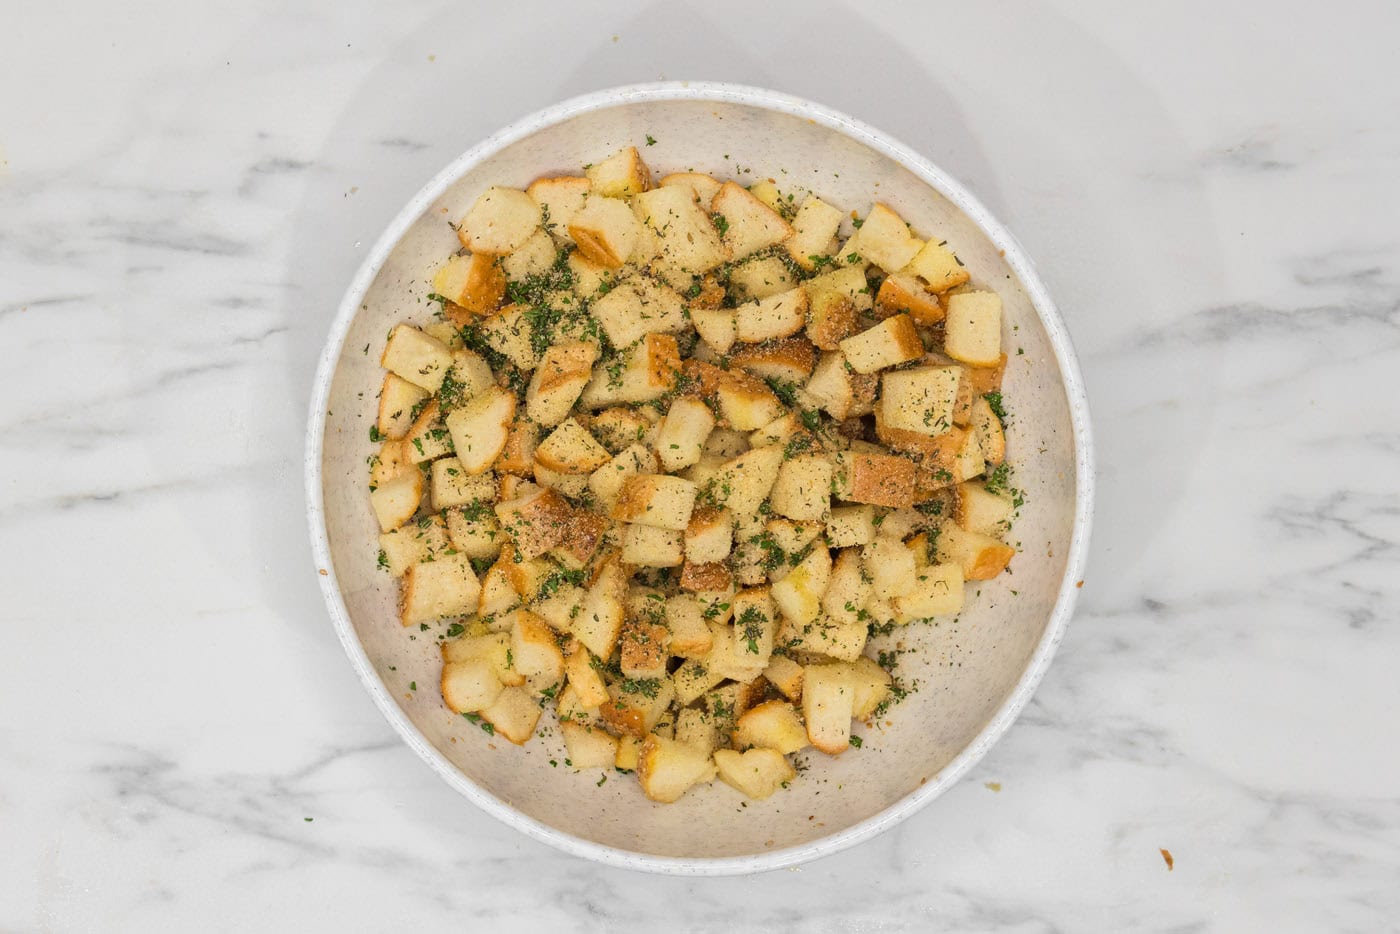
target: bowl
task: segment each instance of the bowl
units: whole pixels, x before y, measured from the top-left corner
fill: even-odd
[[[1087,403],[1068,333],[1019,244],[967,191],[926,159],[869,126],[825,107],[773,91],[725,84],[687,82],[622,87],[565,101],[500,130],[450,163],[403,208],[371,250],[344,295],[319,364],[310,410],[305,463],[310,530],[320,581],[333,624],[365,687],[395,730],[446,782],[487,813],[545,843],[593,860],[631,869],[684,874],[730,874],[774,869],[829,854],[876,835],[930,803],[964,774],[1010,726],[1043,676],[1071,615],[1089,534],[1093,476]],[[897,636],[920,651],[901,656],[900,678],[919,687],[887,714],[888,725],[866,731],[863,749],[836,759],[813,753],[793,786],[764,801],[742,805],[739,793],[719,782],[695,789],[674,805],[653,804],[630,779],[598,783],[599,773],[565,769],[557,730],[518,748],[492,738],[444,707],[436,690],[410,691],[409,682],[437,686],[439,662],[435,633],[402,630],[395,617],[396,582],[377,568],[377,528],[367,501],[366,465],[381,373],[375,353],[390,326],[405,320],[427,323],[430,274],[458,245],[448,222],[462,216],[485,186],[524,186],[540,175],[579,172],[582,164],[651,137],[643,156],[657,170],[693,169],[743,179],[773,176],[781,184],[809,187],[835,205],[865,210],[874,196],[892,205],[920,234],[938,233],[952,243],[977,280],[995,287],[1003,297],[1010,364],[1003,389],[1012,411],[1007,446],[1027,501],[1013,535],[1021,546],[1012,575],[981,585],[959,618],[902,629]]]

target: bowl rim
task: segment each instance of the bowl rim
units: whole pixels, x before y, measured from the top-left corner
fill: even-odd
[[[803,98],[760,87],[712,81],[669,81],[619,86],[573,97],[535,112],[500,129],[459,155],[427,182],[395,216],[361,262],[342,299],[319,358],[311,396],[304,455],[307,515],[318,581],[333,624],[359,679],[393,729],[443,780],[486,813],[537,840],[570,854],[619,868],[676,875],[721,876],[777,870],[839,852],[878,835],[924,808],[962,778],[1008,730],[1042,679],[1066,630],[1083,576],[1091,528],[1095,472],[1087,395],[1070,336],[1054,303],[1020,243],[965,187],[928,159],[895,138],[845,114]],[[398,242],[429,206],[472,166],[542,129],[588,113],[637,102],[706,101],[756,107],[806,119],[858,141],[905,167],[953,203],[1004,252],[1045,328],[1060,369],[1070,411],[1076,466],[1074,522],[1061,586],[1040,641],[1012,691],[982,729],[933,779],[869,818],[821,839],[768,852],[726,857],[678,857],[647,854],[605,845],[559,830],[520,811],[477,785],[434,748],[394,701],[355,634],[332,561],[322,493],[322,461],[330,386],[351,324],[368,289]]]

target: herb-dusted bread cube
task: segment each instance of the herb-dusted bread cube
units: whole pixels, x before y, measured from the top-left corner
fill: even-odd
[[[650,733],[643,741],[638,762],[637,773],[644,794],[652,800],[664,803],[674,803],[695,784],[712,781],[717,773],[717,768],[707,753],[690,745]]]
[[[873,308],[870,287],[862,270],[855,267],[847,267],[816,276],[804,283],[810,297],[806,333],[815,346],[824,350],[836,350],[840,341],[856,333],[858,313]]]
[[[495,734],[503,737],[515,745],[523,745],[532,737],[542,711],[530,691],[521,687],[506,687],[493,703],[480,711],[481,718],[492,725]]]
[[[951,563],[961,566],[965,580],[990,580],[1002,572],[1015,554],[1014,548],[988,535],[964,530],[951,520],[947,520],[941,524],[936,545],[936,558],[941,563]]]
[[[449,433],[445,427],[439,401],[434,398],[423,406],[403,440],[403,450],[408,459],[415,463],[423,463],[453,452],[453,446]]]
[[[907,507],[919,502],[916,465],[909,459],[901,456],[842,450],[834,455],[833,489],[837,497],[845,501],[891,507]]]
[[[496,498],[498,487],[497,477],[490,472],[472,475],[466,471],[457,457],[444,457],[434,461],[431,466],[431,500],[433,509],[439,511],[453,507],[478,502],[489,502]]]
[[[613,769],[618,751],[619,739],[601,729],[597,729],[585,724],[570,722],[565,722],[560,724],[560,732],[564,742],[567,756],[575,769],[590,769],[594,768]]]
[[[770,660],[769,666],[763,672],[764,679],[780,692],[790,701],[800,703],[804,668],[789,656],[774,654]],[[806,746],[805,730],[800,730],[802,744]]]
[[[417,512],[423,498],[425,483],[422,473],[416,469],[412,469],[381,483],[370,494],[371,505],[379,524],[381,532],[389,532],[404,524]]]
[[[380,551],[380,565],[396,577],[402,576],[411,565],[432,560],[449,547],[449,542],[446,523],[441,516],[426,516],[416,522],[379,535]]]
[[[609,700],[600,706],[600,717],[615,732],[641,737],[652,731],[662,719],[675,696],[672,682],[665,678],[615,682],[609,686]]]
[[[616,560],[605,560],[594,581],[588,589],[579,614],[574,619],[572,628],[574,636],[592,654],[602,659],[610,658],[616,645],[624,619],[625,575]]]
[[[507,564],[509,559],[503,551],[496,561],[481,578],[479,594],[476,609],[477,615],[488,621],[501,617],[520,604],[520,598],[511,580],[510,570]]]
[[[494,703],[504,688],[490,661],[484,658],[475,658],[459,662],[448,662],[443,665],[440,678],[440,689],[444,702],[449,710],[459,714],[479,711]]]
[[[783,462],[783,450],[777,447],[756,448],[738,456],[725,463],[709,482],[706,500],[714,505],[728,509],[733,517],[755,517],[759,507],[769,494]]]
[[[629,477],[657,472],[658,464],[654,454],[644,445],[636,443],[621,452],[589,476],[588,486],[593,493],[599,506],[607,512],[611,513],[624,483]]]
[[[1004,431],[1001,420],[984,397],[979,396],[972,401],[970,423],[978,442],[978,446],[987,465],[994,467],[998,466],[1005,461],[1006,444]]]
[[[764,523],[764,529],[772,543],[788,555],[799,555],[822,534],[823,526],[822,522],[796,521],[783,518],[771,518]],[[774,571],[778,577],[787,572],[789,566],[785,564]]]
[[[499,187],[490,187],[480,196],[458,225],[458,235],[463,245],[474,253],[509,254],[520,248],[540,226],[541,212],[539,205],[523,191]]]
[[[682,590],[694,592],[715,592],[723,590],[731,586],[733,582],[733,576],[727,565],[722,562],[702,563],[685,561],[679,583]]]
[[[710,669],[706,664],[706,659],[696,658],[681,665],[671,676],[675,699],[684,706],[690,704],[724,680],[723,675]]]
[[[684,532],[689,524],[698,492],[695,484],[680,477],[663,474],[639,474],[625,479],[611,513],[616,520],[680,532]]]
[[[797,520],[809,520],[819,523],[824,522],[829,512],[833,469],[831,461],[823,454],[802,454],[783,462],[770,493],[770,505],[776,514]]]
[[[923,242],[911,234],[907,225],[900,216],[882,203],[877,202],[854,234],[842,248],[842,255],[852,252],[892,274],[904,268],[916,255],[923,246]]]
[[[526,394],[526,412],[531,420],[543,427],[554,427],[566,418],[592,375],[592,368],[599,355],[598,347],[590,342],[570,342],[552,346],[546,351],[533,375]]]
[[[808,296],[805,288],[799,286],[794,289],[744,304],[735,309],[736,337],[739,342],[754,343],[788,337],[801,331],[805,323],[808,306]]]
[[[810,377],[817,360],[816,348],[803,336],[799,335],[757,344],[747,344],[736,348],[730,358],[730,364],[754,374],[765,380],[772,380],[780,383],[801,384]]]
[[[899,314],[885,319],[878,324],[864,331],[840,341],[839,346],[850,366],[858,373],[867,374],[918,359],[924,355],[925,349],[916,331],[909,315]]]
[[[734,267],[730,272],[729,285],[740,301],[758,300],[790,290],[799,284],[783,261],[775,256],[754,256]]]
[[[685,187],[691,191],[693,200],[702,205],[710,205],[722,184],[711,176],[701,173],[689,172],[667,174],[659,183],[661,187],[674,186]]]
[[[804,387],[810,400],[834,418],[843,420],[867,414],[873,409],[878,389],[878,378],[873,374],[856,373],[848,364],[844,354],[839,350],[822,353]]]
[[[883,423],[888,427],[932,436],[944,433],[953,426],[953,412],[961,368],[953,367],[924,366],[902,370],[885,372],[881,376],[880,408]]]
[[[692,323],[700,337],[706,344],[719,354],[726,354],[737,340],[737,315],[734,309],[691,309]]]
[[[436,393],[453,361],[452,352],[447,346],[409,325],[398,325],[392,330],[380,360],[380,365],[392,373],[430,393]]]
[[[722,749],[714,752],[713,759],[718,771],[718,776],[722,781],[752,799],[759,800],[767,798],[780,788],[784,787],[796,777],[796,770],[778,751],[762,748],[754,748],[742,753],[729,749]]]
[[[757,430],[772,422],[786,411],[782,403],[762,380],[741,371],[731,371],[724,374],[716,392],[720,413],[729,428],[745,432]]]
[[[925,290],[916,277],[901,274],[888,276],[881,285],[875,300],[876,310],[883,317],[907,312],[918,324],[933,325],[944,320],[945,311],[937,296]]]
[[[510,360],[518,369],[530,371],[538,364],[537,341],[530,309],[523,305],[509,304],[479,321],[479,330],[487,345]]]
[[[993,367],[1001,360],[1001,332],[1002,300],[995,292],[973,291],[949,295],[945,334],[944,349],[950,357],[976,367]]]
[[[661,620],[664,620],[665,600],[658,594],[655,601],[657,607],[656,620],[646,617],[633,617],[625,620],[620,636],[619,649],[620,667],[625,677],[636,679],[666,678],[667,674],[667,661],[670,656],[671,633]]]
[[[595,191],[604,196],[623,198],[637,195],[651,188],[651,172],[644,162],[635,146],[629,146],[618,151],[604,160],[586,167],[585,172]]]
[[[812,745],[821,751],[833,755],[838,755],[848,750],[855,703],[855,692],[848,666],[840,663],[808,665],[804,673],[802,705],[808,737]]]
[[[960,565],[950,563],[929,565],[918,570],[913,588],[908,592],[892,599],[892,603],[897,615],[897,621],[904,623],[933,617],[955,615],[961,611],[964,599],[964,579]]]
[[[805,269],[810,270],[815,269],[816,261],[812,258],[832,255],[836,247],[836,237],[844,213],[823,201],[815,195],[809,194],[799,207],[792,223],[794,234],[785,247],[793,260]]]
[[[625,563],[641,567],[677,567],[683,564],[684,535],[679,531],[633,523],[625,526],[622,539],[622,559]]]
[[[404,626],[433,620],[447,616],[466,615],[475,611],[481,586],[466,555],[443,555],[436,556],[434,561],[410,566],[405,573],[402,587],[401,621]]]
[[[716,423],[715,416],[705,403],[696,398],[681,398],[674,401],[662,421],[656,434],[655,442],[656,454],[662,468],[669,473],[675,473],[699,461],[704,445]]]
[[[833,566],[830,552],[824,547],[817,547],[771,587],[772,598],[786,619],[797,625],[805,625],[812,622],[819,616],[823,594],[827,590]]]
[[[684,708],[676,713],[675,732],[675,740],[685,743],[707,754],[713,753],[718,745],[719,739],[717,726],[707,711],[699,708]]]
[[[591,190],[591,182],[587,178],[572,176],[538,178],[527,187],[526,194],[541,208],[542,224],[551,235],[563,242],[573,242],[568,233],[568,225],[583,206]]]
[[[473,315],[487,314],[499,306],[505,294],[506,277],[492,254],[481,252],[453,257],[436,272],[432,283],[434,292]]]
[[[729,256],[708,213],[693,201],[688,190],[682,187],[672,186],[652,190],[633,199],[633,210],[651,236],[649,249],[656,250],[654,268],[659,276],[676,288],[688,288],[693,277],[702,275],[724,263]]]
[[[861,549],[866,574],[871,580],[874,594],[878,599],[889,600],[911,592],[914,588],[916,573],[916,559],[910,549],[900,540],[885,536],[877,536],[876,540]]]
[[[732,601],[734,620],[732,644],[733,665],[743,669],[761,669],[767,666],[773,650],[773,640],[776,629],[777,610],[769,588],[757,587],[738,591]]]
[[[732,514],[729,510],[710,507],[699,507],[693,511],[686,530],[684,547],[686,560],[702,564],[724,561],[729,555],[732,546],[733,532]]]
[[[954,501],[953,517],[955,522],[966,531],[995,536],[1003,534],[1009,527],[1015,505],[1011,496],[1003,492],[989,490],[985,482],[969,481],[960,485],[957,497]]]
[[[502,474],[502,483],[507,482],[505,477],[522,478],[532,476],[534,471],[534,453],[539,441],[539,428],[521,412],[517,411],[508,429],[504,447],[493,465],[496,471]]]
[[[671,288],[644,276],[638,276],[619,283],[605,295],[591,304],[588,311],[598,322],[615,348],[624,349],[649,333],[677,333],[687,328],[683,298]]]
[[[445,666],[480,659],[489,662],[497,678],[506,686],[517,686],[524,683],[524,677],[513,667],[510,649],[510,636],[508,632],[489,632],[476,635],[468,635],[444,642],[440,646],[440,653]]]
[[[457,458],[463,470],[469,475],[482,474],[488,470],[504,450],[511,425],[515,415],[516,397],[506,390],[493,386],[446,416],[445,425],[450,434]]]
[[[538,488],[516,499],[496,503],[495,512],[502,528],[510,537],[520,555],[527,560],[543,555],[564,542],[573,532],[572,527],[575,517],[575,508],[554,489]]]
[[[553,630],[544,619],[529,611],[521,610],[513,614],[514,622],[511,633],[511,654],[513,666],[525,677],[525,687],[538,696],[547,692],[551,695],[561,687],[564,678],[565,660]]]
[[[374,492],[378,487],[409,471],[418,472],[417,464],[408,458],[404,451],[404,441],[387,440],[382,444],[379,451],[370,458],[369,470],[370,492]]]
[[[799,751],[809,745],[805,727],[791,703],[779,700],[773,700],[752,707],[737,719],[733,738],[736,746],[741,749],[756,747],[775,751],[782,756]],[[782,659],[800,673],[802,668],[783,656],[777,656],[774,661]]]
[[[845,548],[867,544],[874,539],[876,532],[874,523],[875,511],[873,506],[865,505],[855,505],[832,508],[826,522],[826,537],[831,548]]]
[[[495,376],[489,364],[479,353],[463,348],[453,349],[453,364],[444,378],[439,390],[438,400],[444,414],[462,406],[469,400],[496,385]]]
[[[542,229],[537,229],[517,250],[501,259],[500,268],[509,281],[522,282],[532,277],[547,273],[556,261],[557,251],[553,238]]]
[[[596,193],[589,196],[568,223],[566,229],[584,258],[606,269],[616,270],[630,259],[641,236],[641,224],[626,201],[617,198],[605,197]]]
[[[636,444],[647,444],[653,429],[653,425],[646,415],[628,406],[617,406],[596,412],[589,425],[591,432],[611,453],[618,454]]]
[[[580,407],[592,409],[622,403],[640,403],[656,400],[674,388],[681,372],[681,363],[677,341],[672,335],[652,333],[646,336],[623,354],[621,359],[605,360],[595,367],[594,374],[579,400]]]
[[[904,269],[903,273],[918,276],[932,293],[943,292],[955,286],[961,285],[969,281],[970,275],[965,267],[947,247],[945,242],[929,239]]]
[[[573,687],[580,702],[586,707],[596,708],[609,699],[606,685],[595,662],[596,657],[575,638],[567,643],[565,651],[565,674],[569,685]]]
[[[702,658],[708,654],[713,645],[713,638],[705,619],[704,610],[699,599],[692,594],[680,593],[666,599],[665,619],[670,632],[669,653],[685,658]]]
[[[721,218],[722,240],[732,261],[741,260],[758,251],[783,242],[793,235],[793,228],[773,209],[744,188],[732,182],[725,182],[712,201],[710,211]]]
[[[847,667],[848,675],[855,694],[853,717],[868,722],[889,696],[892,680],[891,675],[870,658],[862,655]]]
[[[393,373],[387,373],[381,390],[377,418],[377,430],[381,436],[396,440],[404,437],[413,423],[415,410],[429,396],[425,390]]]
[[[559,424],[536,448],[534,456],[537,467],[542,466],[549,470],[571,475],[590,474],[609,462],[612,458],[607,451],[576,419],[568,418]]]
[[[833,563],[826,590],[822,597],[821,611],[834,623],[847,624],[859,621],[861,610],[866,604],[871,594],[873,586],[865,571],[860,549],[851,546],[839,552]]]

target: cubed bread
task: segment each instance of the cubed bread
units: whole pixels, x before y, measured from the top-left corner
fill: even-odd
[[[822,353],[804,387],[811,401],[834,418],[843,420],[867,414],[872,410],[878,391],[878,377],[873,374],[860,374],[849,366],[843,353],[839,350]]]
[[[703,564],[722,561],[728,557],[732,547],[733,529],[732,514],[729,510],[703,506],[693,511],[686,530],[684,547],[687,561]]]
[[[980,480],[961,483],[954,501],[953,518],[962,530],[1000,537],[1009,527],[1015,506],[1013,498],[1005,492],[989,490],[986,484]]]
[[[520,248],[539,227],[541,220],[541,207],[526,193],[519,190],[492,186],[482,194],[459,224],[458,235],[463,245],[474,253],[509,254]]]
[[[735,309],[736,339],[741,342],[754,343],[788,337],[802,330],[806,320],[808,297],[805,288],[799,286],[793,289],[741,305]]]
[[[882,203],[877,202],[864,219],[860,227],[842,248],[842,254],[853,252],[891,274],[903,269],[915,256],[924,244],[910,233],[908,226],[899,215]]]
[[[693,279],[721,265],[729,257],[709,212],[693,201],[688,190],[682,187],[672,186],[652,190],[633,199],[633,210],[651,236],[650,249],[655,251],[654,269],[660,277],[679,290],[688,288]]]
[[[433,560],[437,554],[445,552],[450,546],[446,523],[442,516],[424,516],[417,521],[379,535],[380,565],[386,568],[392,576],[400,577],[414,564]]]
[[[389,532],[404,524],[417,512],[423,498],[425,483],[423,474],[415,468],[400,474],[392,479],[379,483],[370,494],[370,502],[382,532]]]
[[[789,290],[799,285],[786,264],[777,256],[754,256],[735,266],[730,272],[729,285],[741,302],[757,300]]]
[[[784,413],[784,406],[768,386],[760,379],[739,371],[732,371],[725,374],[716,391],[720,414],[729,428],[739,431],[752,431],[763,427]]]
[[[918,570],[912,587],[908,592],[891,599],[899,622],[904,623],[935,617],[954,615],[961,611],[964,599],[964,581],[962,567],[955,563],[928,565]]]
[[[623,198],[637,195],[651,188],[651,173],[634,145],[621,149],[601,162],[593,163],[585,168],[585,172],[595,192],[606,197]]]
[[[657,431],[654,444],[661,467],[668,473],[675,473],[699,461],[705,442],[716,424],[715,416],[708,406],[697,398],[687,398],[676,399],[670,406]]]
[[[433,279],[433,292],[475,315],[487,314],[499,306],[505,294],[506,277],[495,256],[485,252],[454,256],[438,270]]]
[[[598,346],[590,342],[569,342],[549,346],[531,378],[526,395],[526,413],[532,421],[543,427],[554,427],[565,419],[592,375],[592,368],[598,357]]]
[[[430,483],[431,500],[433,509],[439,511],[453,507],[479,502],[489,502],[495,499],[497,494],[497,479],[493,473],[468,474],[457,457],[442,457],[431,464]]]
[[[831,460],[824,454],[803,454],[784,461],[770,493],[770,505],[776,514],[797,520],[809,520],[823,524],[829,512],[833,469]]]
[[[610,514],[624,483],[630,477],[645,473],[655,473],[659,466],[654,454],[644,445],[637,443],[620,452],[607,463],[600,467],[590,476],[588,484],[600,507]]]
[[[953,412],[961,368],[955,367],[923,366],[908,369],[884,372],[881,377],[880,406],[883,424],[894,429],[914,432],[931,436],[942,434],[953,426]]]
[[[523,371],[530,371],[537,365],[543,340],[537,340],[534,332],[535,326],[528,307],[517,304],[509,304],[479,321],[478,326],[484,341],[494,350],[508,358],[513,365]]]
[[[611,513],[616,520],[682,532],[686,530],[694,508],[697,492],[696,484],[680,477],[663,474],[640,474],[624,479]]]
[[[714,752],[713,759],[720,779],[749,798],[759,800],[767,798],[796,778],[796,770],[778,751],[764,748],[753,748],[741,753],[731,749],[722,749]]]
[[[522,687],[506,687],[492,704],[480,711],[481,718],[492,725],[495,734],[516,745],[524,745],[532,736],[542,712],[531,691]]]
[[[732,182],[725,182],[713,199],[710,210],[717,217],[722,233],[722,240],[732,262],[741,260],[756,252],[783,242],[793,235],[793,228],[773,209],[744,188]]]
[[[428,396],[427,391],[391,372],[387,374],[380,393],[377,417],[377,430],[381,436],[391,439],[400,439],[404,437],[413,423],[417,408]]]
[[[944,346],[946,353],[955,359],[974,366],[989,367],[996,365],[1001,358],[1001,330],[1002,304],[1000,296],[994,292],[972,291],[949,295]]]
[[[430,393],[436,393],[453,362],[452,352],[447,346],[409,325],[398,325],[391,332],[380,360],[381,366],[412,384]]]
[[[564,242],[573,242],[567,228],[577,213],[583,206],[591,190],[591,183],[588,178],[573,176],[537,178],[525,191],[540,208],[543,228],[554,237]]]
[[[936,558],[941,563],[952,563],[960,566],[965,580],[988,580],[994,578],[1005,569],[1015,554],[1015,550],[1004,542],[985,534],[963,530],[953,520],[945,520],[940,527],[936,545]]]
[[[984,397],[978,396],[971,402],[971,415],[970,424],[977,437],[979,447],[986,463],[993,467],[1000,465],[1005,459],[1006,447],[1005,435],[1001,420]]]
[[[763,677],[787,699],[794,702],[800,701],[802,688],[803,672],[802,666],[789,656],[774,653],[768,666],[763,670]],[[799,724],[800,736],[794,737],[804,747],[807,743],[805,731]],[[768,745],[755,740],[754,745]]]
[[[713,637],[704,617],[704,610],[698,598],[690,593],[680,593],[666,599],[665,619],[670,632],[670,654],[686,658],[702,658],[708,654],[713,644]]]
[[[836,453],[833,486],[837,497],[848,502],[867,503],[878,506],[899,507],[911,506],[918,502],[917,470],[913,461],[902,456],[850,451]]]
[[[852,505],[832,508],[826,522],[826,537],[831,548],[844,548],[866,544],[874,539],[876,532],[874,523],[875,513],[874,507],[869,505]]]
[[[641,225],[626,201],[596,193],[589,196],[569,221],[566,229],[584,258],[606,269],[618,269],[631,258],[641,234]]]
[[[443,665],[440,678],[440,689],[444,702],[449,710],[459,714],[479,711],[494,703],[504,688],[490,661],[484,658],[474,658],[458,662],[448,662]]]
[[[800,205],[792,222],[794,234],[785,247],[794,261],[807,270],[815,268],[817,258],[832,255],[836,247],[837,232],[844,215],[842,211],[828,204],[813,194],[809,194]]]
[[[652,800],[665,803],[675,802],[687,791],[696,784],[713,780],[717,772],[717,768],[707,753],[690,745],[650,733],[642,743],[638,763],[637,773],[644,794]]]
[[[872,584],[865,571],[860,547],[843,548],[834,559],[826,590],[822,597],[822,611],[831,622],[846,624],[861,620],[861,612],[872,592]]]
[[[743,344],[735,348],[729,359],[730,366],[742,369],[768,381],[790,384],[802,384],[811,376],[817,360],[817,350],[804,335],[798,334],[791,337],[763,342],[758,344]]]
[[[674,186],[680,186],[688,189],[692,195],[692,200],[703,206],[709,206],[722,186],[720,182],[712,177],[703,173],[689,172],[669,174],[661,179],[659,183],[661,187]]]
[[[684,302],[679,294],[667,286],[644,276],[638,276],[620,283],[605,295],[590,304],[589,312],[598,322],[615,348],[624,349],[646,335],[653,333],[675,333],[684,330],[687,325]]]
[[[882,600],[889,600],[908,593],[913,589],[917,567],[914,554],[901,540],[881,535],[872,542],[862,548],[862,558],[866,576],[871,579],[873,596]]]
[[[614,769],[619,743],[618,738],[603,730],[587,724],[571,722],[563,722],[560,726],[560,731],[565,747],[566,754],[574,769],[588,769],[599,768],[609,770]]]
[[[446,416],[445,425],[450,434],[455,452],[463,470],[470,475],[482,474],[489,469],[504,449],[515,413],[516,397],[506,390],[493,386]]]
[[[876,308],[881,316],[908,313],[918,324],[931,325],[944,321],[945,311],[936,295],[924,289],[916,277],[900,274],[888,276],[881,285],[875,300]]]
[[[692,324],[702,340],[718,354],[726,354],[737,340],[737,315],[735,309],[701,309],[691,308]]]
[[[622,537],[622,561],[638,567],[656,567],[661,568],[681,566],[684,560],[684,537],[682,532],[653,526],[632,523],[625,526]]]
[[[431,561],[410,566],[404,574],[401,598],[401,623],[406,626],[450,616],[465,615],[475,611],[481,586],[466,555],[443,554]]]
[[[754,517],[775,482],[783,460],[783,451],[776,447],[752,449],[726,462],[708,484],[708,500],[714,505],[727,508],[733,516]]]
[[[833,565],[829,550],[824,547],[817,547],[771,587],[772,598],[786,619],[799,626],[811,623],[820,615],[822,597],[828,586]]]
[[[528,560],[545,554],[565,541],[570,534],[575,511],[573,506],[553,489],[537,488],[516,499],[497,503],[495,512],[502,529],[508,534],[521,556]]]
[[[553,431],[543,439],[535,450],[534,457],[537,467],[542,466],[550,470],[571,475],[591,474],[612,459],[608,452],[576,419],[568,418],[555,427]]]
[[[939,241],[934,238],[926,242],[909,262],[902,272],[906,274],[918,276],[930,291],[937,293],[968,282],[970,277],[968,271],[943,241]]]
[[[840,341],[839,346],[848,363],[857,373],[868,374],[920,358],[926,352],[909,315],[900,314],[885,319],[869,329]]]
[[[839,663],[808,665],[804,673],[802,704],[807,733],[811,744],[821,751],[833,755],[838,755],[848,750],[855,703],[855,693],[847,666]]]

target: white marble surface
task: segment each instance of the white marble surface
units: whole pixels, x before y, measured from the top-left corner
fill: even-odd
[[[0,39],[0,539],[5,635],[0,671],[0,930],[540,929],[612,930],[637,922],[673,930],[1383,930],[1400,914],[1400,251],[1400,70],[1392,47],[1400,19],[1394,4],[1029,2],[1012,4],[680,4],[394,3],[66,3],[9,5]],[[893,833],[841,855],[768,877],[674,880],[603,869],[551,851],[473,811],[395,739],[353,677],[320,604],[306,543],[298,456],[313,361],[342,288],[378,229],[430,173],[499,124],[575,92],[658,77],[727,79],[777,87],[842,108],[918,146],[970,185],[1030,248],[1075,333],[1094,404],[1101,479],[1094,547],[1080,612],[1029,712],[965,783]]]

